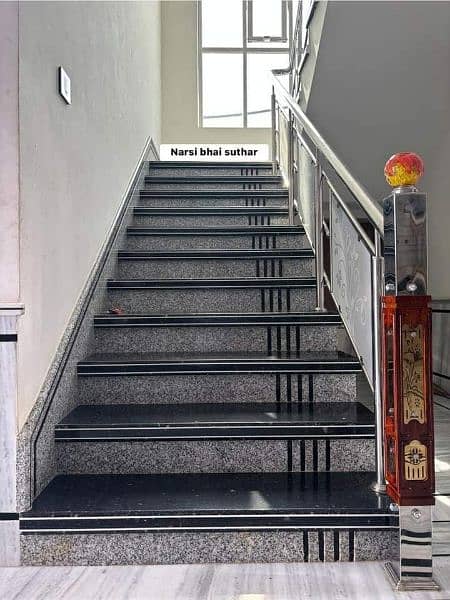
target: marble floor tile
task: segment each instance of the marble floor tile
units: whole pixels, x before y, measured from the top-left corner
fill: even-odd
[[[25,567],[0,569],[0,600],[224,600],[438,600],[448,600],[450,596],[450,558],[436,558],[435,563],[435,575],[443,589],[438,592],[393,593],[380,562],[353,563],[275,564],[143,566],[93,567]]]

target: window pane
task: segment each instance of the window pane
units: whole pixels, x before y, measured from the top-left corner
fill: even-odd
[[[224,54],[214,53],[203,55],[202,65],[203,87],[203,127],[243,127],[243,54]]]
[[[272,54],[267,53],[263,54],[248,54],[247,73],[248,81],[247,88],[248,122],[248,127],[271,127],[271,115],[270,111],[271,101],[272,78],[271,71],[272,69],[288,67],[288,53],[284,53]]]
[[[212,0],[202,0],[202,47],[242,47],[243,43],[243,23],[242,0],[228,0],[224,1]]]
[[[275,37],[282,37],[282,4],[281,0],[253,0],[252,5],[253,29],[252,33],[254,37],[262,37],[266,36]]]

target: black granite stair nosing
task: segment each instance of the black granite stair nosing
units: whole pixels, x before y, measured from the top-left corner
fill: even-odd
[[[206,175],[149,175],[145,176],[145,184],[187,184],[191,183],[198,184],[211,184],[225,183],[260,184],[266,183],[275,184],[282,184],[283,180],[282,176],[276,175]]]
[[[292,278],[263,278],[210,279],[143,279],[121,280],[109,279],[106,286],[110,289],[155,289],[159,290],[168,289],[245,289],[253,288],[257,289],[298,288],[302,288],[307,289],[316,287],[316,280],[314,277]]]
[[[259,473],[245,474],[209,473],[158,475],[61,475],[52,480],[36,499],[31,510],[20,515],[20,526],[23,532],[79,531],[86,528],[95,531],[137,529],[229,529],[293,528],[314,529],[326,528],[391,529],[398,526],[398,515],[389,510],[388,497],[377,497],[369,488],[375,473],[331,473]],[[249,502],[249,491],[260,493]]]
[[[306,230],[301,226],[258,226],[207,227],[158,228],[141,226],[129,226],[127,229],[127,235],[134,236],[240,236],[244,235],[255,236],[265,235],[269,236],[290,235],[304,235]]]
[[[251,404],[242,409],[241,405],[228,404],[198,405],[194,403],[187,405],[154,405],[150,407],[138,405],[82,405],[75,408],[55,427],[55,441],[60,442],[104,441],[108,442],[124,440],[133,441],[195,440],[268,439],[373,439],[375,427],[371,412],[359,403],[344,403],[344,413],[341,404],[337,408],[338,416],[333,419],[332,407],[327,403],[319,403],[305,407],[301,404],[286,404],[281,406],[273,403]],[[330,418],[325,418],[321,412],[330,409]],[[347,404],[353,410],[345,415]]]
[[[147,251],[137,250],[119,250],[118,255],[118,261],[131,260],[139,261],[142,260],[158,260],[163,259],[186,260],[209,260],[213,259],[224,260],[253,260],[276,259],[310,259],[314,258],[314,253],[312,249],[287,249],[283,249],[227,249],[171,250],[151,250]]]
[[[266,188],[268,189],[246,189],[238,190],[232,189],[228,190],[220,189],[198,190],[140,190],[140,197],[196,198],[241,198],[245,197],[250,198],[288,198],[288,192],[286,188],[276,189]]]
[[[224,206],[204,207],[206,206],[190,207],[144,207],[138,206],[133,209],[134,216],[174,216],[178,217],[187,216],[202,216],[207,215],[220,216],[224,216],[279,215],[288,215],[288,207],[249,207],[244,205],[234,207]]]
[[[348,374],[361,372],[362,368],[359,362],[356,358],[349,357],[345,359],[336,360],[324,359],[308,360],[293,355],[289,357],[271,356],[252,358],[244,357],[229,358],[225,355],[221,358],[180,358],[148,357],[134,358],[124,355],[120,358],[106,355],[102,359],[95,355],[77,363],[77,372],[79,376],[145,375],[187,374],[250,373],[273,374],[271,373]]]
[[[140,532],[189,531],[197,532],[216,531],[290,530],[313,531],[324,529],[369,531],[374,530],[389,531],[398,528],[398,518],[389,514],[347,515],[281,515],[259,516],[247,515],[238,517],[230,515],[224,517],[220,515],[204,517],[199,515],[163,517],[159,516],[125,517],[119,518],[115,517],[83,516],[71,517],[57,516],[42,518],[24,516],[19,519],[21,535],[36,535],[115,532],[122,533]]]
[[[339,313],[320,313],[316,312],[304,313],[270,313],[195,313],[173,314],[129,314],[121,315],[101,314],[94,316],[94,327],[135,327],[139,326],[156,327],[185,326],[199,326],[203,327],[216,326],[261,326],[294,325],[322,326],[327,325],[341,325],[342,321]]]
[[[219,162],[221,161],[149,161],[149,168],[172,168],[170,169],[179,168],[210,168],[208,167],[217,168],[240,168],[244,169],[249,168],[273,168],[273,163],[269,161],[251,161],[245,162],[225,161]]]

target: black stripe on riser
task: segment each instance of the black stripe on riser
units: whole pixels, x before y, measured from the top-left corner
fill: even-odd
[[[87,404],[119,404],[123,403],[136,404],[186,403],[209,403],[302,402],[306,406],[311,402],[347,402],[356,400],[356,375],[351,373],[329,374],[300,374],[236,373],[213,374],[200,373],[193,374],[143,375],[85,375],[79,378],[78,384],[80,395],[80,402]]]
[[[245,199],[249,200],[249,206],[257,205],[258,199],[264,206],[264,200],[271,198],[281,198],[287,200],[288,196],[288,189],[273,189],[261,190],[248,188],[250,189],[232,190],[164,190],[160,191],[144,190],[140,190],[140,198],[180,198],[184,199],[189,198],[194,198],[198,200],[206,200],[223,198],[226,199],[242,199],[241,205],[246,205]]]
[[[119,251],[119,259],[118,278],[123,279],[153,279],[160,278],[175,279],[183,277],[187,279],[212,278],[311,277],[314,270],[314,261],[312,251],[303,249],[291,250],[255,251],[251,250],[235,251],[230,250],[170,252],[147,252],[141,251],[131,252]]]
[[[294,354],[299,350],[330,351],[337,350],[341,326],[337,325],[306,325],[283,326],[259,325],[250,322],[246,327],[238,324],[189,325],[167,326],[127,326],[113,327],[99,326],[96,319],[94,343],[95,350],[100,352],[107,348],[109,352],[178,352],[279,352],[288,351]]]
[[[199,311],[210,312],[233,312],[240,313],[244,309],[249,312],[273,312],[306,311],[313,310],[316,304],[315,284],[289,288],[227,287],[225,281],[222,287],[210,287],[198,285],[198,287],[162,287],[164,283],[175,286],[179,284],[166,282],[160,280],[152,287],[146,287],[144,282],[137,281],[133,282],[110,282],[108,289],[108,296],[111,307],[121,307],[126,313],[144,313],[165,311],[169,313],[182,311],[187,313]]]
[[[82,532],[70,529],[54,531],[48,523],[50,534],[21,532],[21,557],[24,565],[95,565],[211,563],[256,563],[337,561],[386,560],[394,558],[392,548],[396,546],[397,534],[395,527],[350,529],[346,528],[302,529],[287,530],[280,526],[251,530],[247,528],[229,530],[216,528],[212,531],[170,530],[145,531],[131,528],[126,532],[112,528],[107,532],[85,528]]]
[[[309,243],[303,229],[298,227],[255,227],[229,228],[186,228],[166,229],[139,227],[129,227],[127,231],[127,250],[159,250],[214,249],[257,249],[295,248],[307,248]]]

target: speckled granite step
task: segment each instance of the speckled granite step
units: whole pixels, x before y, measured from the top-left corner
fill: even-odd
[[[284,207],[250,207],[242,206],[232,207],[220,206],[212,207],[200,206],[196,207],[135,207],[133,213],[135,226],[161,228],[196,227],[233,227],[283,225],[288,225],[288,210]]]
[[[307,277],[312,275],[314,271],[314,255],[312,250],[306,249],[243,250],[205,250],[145,251],[119,251],[118,256],[118,278],[122,279],[191,278],[195,279],[204,278],[286,277]]]
[[[271,175],[273,167],[271,162],[228,162],[188,161],[157,161],[149,163],[149,175],[178,175],[182,176],[191,175],[242,175],[246,176],[259,175]]]
[[[201,228],[193,227],[161,228],[132,226],[127,228],[127,235],[126,250],[164,250],[209,249],[247,249],[304,248],[310,247],[303,228],[296,226],[246,226],[241,227],[207,227]]]
[[[257,190],[217,190],[209,191],[205,190],[161,191],[141,190],[139,197],[139,206],[160,207],[185,207],[218,206],[279,207],[283,207],[287,208],[288,202],[288,197],[287,190],[281,189],[259,191]]]
[[[106,348],[111,352],[243,352],[257,352],[288,351],[295,353],[301,350],[330,351],[339,349],[339,335],[343,333],[341,320],[338,314],[323,314],[315,313],[287,313],[221,314],[216,313],[161,315],[99,315],[94,318],[94,348],[97,353]]]
[[[297,356],[282,354],[278,355],[222,353],[218,355],[197,355],[190,353],[164,354],[107,354],[93,355],[78,364],[80,402],[87,404],[147,403],[156,404],[166,403],[257,402],[287,402],[292,401],[308,403],[327,400],[338,402],[354,401],[356,397],[356,374],[362,370],[359,362],[352,357],[340,353],[320,352],[302,352]]]
[[[86,564],[150,564],[154,563],[345,561],[390,559],[398,553],[398,517],[390,511],[387,497],[378,497],[369,489],[375,474],[371,472],[343,473],[265,473],[141,475],[67,475],[56,477],[37,498],[31,511],[20,516],[21,546],[24,563],[29,565]]]
[[[119,307],[127,313],[174,312],[244,312],[291,312],[305,312],[315,309],[316,283],[314,278],[282,278],[260,277],[258,278],[223,279],[172,279],[143,280],[139,279],[121,280],[117,279],[108,281],[108,308]]]
[[[283,182],[282,176],[274,175],[220,175],[216,174],[196,175],[192,174],[186,175],[152,175],[145,177],[145,188],[153,191],[158,190],[230,190],[255,189],[259,190],[274,189],[281,189]]]

